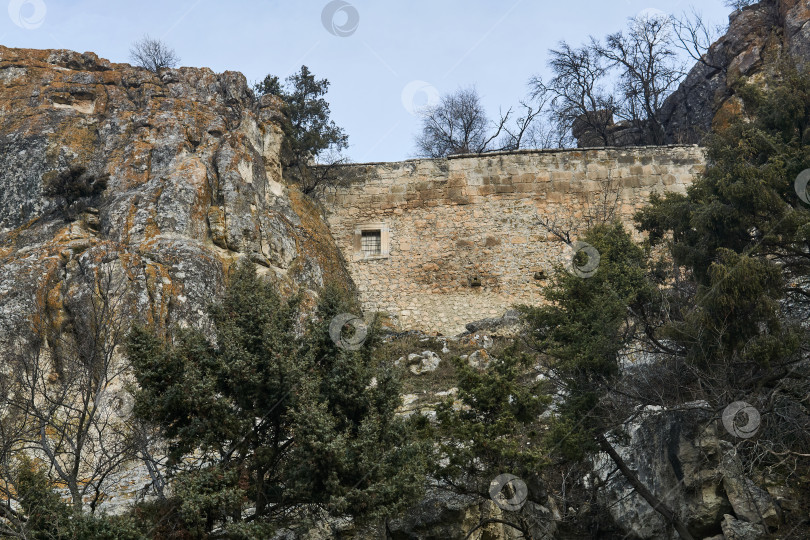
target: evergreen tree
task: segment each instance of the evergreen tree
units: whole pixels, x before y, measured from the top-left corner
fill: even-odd
[[[329,337],[327,328],[332,317],[349,307],[334,288],[325,289],[314,321],[301,324],[298,297],[284,300],[272,285],[258,278],[252,264],[240,264],[231,276],[224,298],[209,310],[216,336],[209,339],[197,330],[182,330],[174,341],[166,344],[145,327],[132,330],[127,349],[142,390],[136,396],[136,414],[160,427],[169,444],[174,490],[182,525],[199,537],[220,526],[232,531],[266,531],[267,526],[275,527],[305,521],[304,509],[317,507],[361,521],[379,518],[414,500],[423,484],[423,444],[413,440],[409,423],[393,416],[399,401],[399,384],[391,371],[371,364],[370,348],[375,340],[374,331],[361,349],[353,351],[337,347]]]
[[[630,416],[632,409],[612,397],[621,375],[621,362],[628,346],[639,337],[634,319],[654,299],[655,291],[647,276],[646,255],[619,223],[598,225],[586,233],[584,240],[598,251],[600,259],[595,273],[586,278],[559,268],[544,295],[551,302],[544,306],[523,308],[531,333],[533,345],[541,354],[549,370],[549,376],[555,382],[558,401],[554,406],[546,442],[548,453],[566,460],[578,461],[599,451],[606,452],[628,483],[685,539],[692,538],[684,522],[654,493],[644,485],[615,449],[612,440],[615,428]],[[587,262],[574,259],[575,266]]]
[[[325,79],[317,79],[304,64],[298,72],[288,77],[283,86],[277,76],[269,75],[262,81],[253,87],[259,95],[276,95],[282,99],[285,118],[283,122],[284,140],[282,144],[281,159],[286,176],[300,185],[303,192],[309,193],[322,182],[329,181],[327,177],[312,170],[309,165],[325,152],[339,153],[348,147],[348,135],[329,118],[330,112],[329,103],[322,97],[327,93],[330,82]]]
[[[544,361],[565,398],[556,407],[547,444],[562,456],[577,459],[596,449],[596,436],[604,434],[609,424],[609,411],[599,410],[600,399],[611,388],[619,374],[620,353],[634,337],[634,326],[628,322],[633,311],[641,309],[652,297],[652,289],[646,278],[645,252],[633,242],[629,234],[617,223],[600,225],[586,233],[584,240],[599,252],[600,259],[596,274],[586,279],[558,268],[543,296],[551,303],[543,306],[523,308],[531,333],[532,346],[544,356]]]
[[[440,457],[447,457],[447,462],[439,462],[436,473],[440,479],[460,487],[468,483],[467,489],[484,488],[482,493],[486,495],[490,478],[505,469],[512,474],[523,477],[534,476],[544,462],[536,444],[540,441],[539,417],[548,403],[541,381],[537,379],[533,370],[532,357],[513,345],[500,353],[498,359],[493,358],[485,370],[470,366],[466,359],[452,358],[458,378],[458,400],[450,398],[437,407],[438,424],[436,434],[439,440]],[[485,485],[477,486],[480,479],[486,479]]]
[[[532,357],[513,345],[498,353],[499,358],[492,358],[485,370],[471,366],[467,360],[456,358],[452,359],[458,379],[457,401],[451,397],[437,406],[437,424],[431,435],[436,439],[436,454],[433,458],[433,474],[442,487],[486,499],[490,497],[491,480],[504,473],[513,475],[528,486],[525,501],[521,501],[520,508],[527,500],[540,505],[546,504],[545,494],[540,477],[547,460],[542,444],[542,422],[540,418],[548,403],[543,381],[536,377]],[[529,536],[535,524],[519,513],[504,514],[502,522]],[[485,519],[477,525],[482,527],[493,521]]]
[[[600,450],[609,456],[632,487],[676,529],[682,538],[691,538],[683,520],[643,485],[614,449],[617,428],[642,406],[677,406],[700,398],[719,412],[732,402],[745,399],[762,415],[762,426],[756,442],[738,441],[738,454],[754,467],[766,462],[785,471],[786,476],[806,474],[810,440],[810,409],[807,405],[808,379],[807,319],[810,312],[810,205],[798,175],[810,166],[810,77],[784,64],[767,91],[744,85],[735,89],[744,104],[744,115],[713,135],[709,144],[707,169],[684,194],[657,196],[635,218],[649,237],[648,250],[641,250],[618,225],[595,227],[584,238],[602,256],[596,274],[586,279],[558,271],[546,292],[547,306],[524,308],[535,345],[560,386],[547,442],[551,451],[566,459],[580,460]],[[653,360],[638,381],[623,368],[622,360],[631,344],[641,348]]]
[[[657,334],[669,342],[677,355],[688,359],[708,374],[720,377],[736,393],[745,393],[782,376],[801,358],[800,344],[806,336],[801,326],[810,303],[808,284],[810,271],[810,208],[796,192],[795,180],[801,171],[810,167],[810,77],[783,63],[781,75],[767,92],[748,85],[738,88],[746,115],[712,136],[708,148],[708,166],[705,174],[694,182],[685,195],[673,194],[653,198],[651,205],[636,216],[641,228],[648,231],[651,243],[669,245],[677,272],[661,275],[661,282],[675,279],[683,285],[669,289],[667,301],[671,306]]]

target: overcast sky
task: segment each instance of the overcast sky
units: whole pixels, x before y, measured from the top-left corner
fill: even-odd
[[[218,72],[229,70],[241,71],[252,84],[269,72],[284,77],[305,63],[319,77],[325,77],[332,83],[328,98],[334,120],[348,132],[350,139],[349,157],[356,162],[400,160],[414,156],[413,138],[420,125],[412,111],[442,93],[475,84],[491,116],[525,97],[529,77],[546,73],[547,50],[564,40],[577,45],[592,35],[599,37],[626,27],[627,18],[649,9],[677,15],[690,8],[690,0],[502,0],[335,0],[278,1],[274,0],[10,0],[7,17],[0,15],[0,43],[9,47],[60,48],[94,52],[115,62],[128,62],[130,44],[145,34],[162,39],[177,51],[183,66],[209,67]],[[729,10],[721,0],[700,0],[698,7],[708,21],[725,26]]]

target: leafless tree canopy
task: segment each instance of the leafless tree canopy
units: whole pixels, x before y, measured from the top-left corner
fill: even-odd
[[[547,83],[538,77],[531,78],[530,85],[533,99],[547,101],[548,105],[548,114],[553,125],[558,127],[558,138],[562,146],[568,146],[572,141],[570,134],[563,126],[571,128],[578,122],[583,125],[579,128],[587,128],[601,138],[602,145],[609,145],[606,116],[611,119],[617,107],[615,98],[604,88],[607,69],[604,60],[589,47],[573,48],[563,41],[558,48],[550,50],[551,59],[549,65],[555,74]]]
[[[164,68],[174,68],[179,64],[180,60],[175,51],[160,40],[151,38],[147,34],[134,44],[130,50],[130,57],[132,62],[136,65],[147,69],[151,71],[156,72]]]
[[[548,103],[547,116],[562,142],[569,144],[587,133],[586,146],[637,144],[662,144],[666,141],[659,113],[665,99],[675,90],[685,74],[685,68],[679,58],[679,48],[700,59],[714,36],[698,15],[678,21],[668,16],[640,16],[630,19],[627,30],[609,35],[603,40],[591,37],[590,42],[578,48],[564,42],[550,52],[549,66],[553,74],[547,81],[537,76],[530,81],[532,96]],[[620,136],[616,135],[619,129],[629,130]]]
[[[616,219],[621,191],[619,180],[610,170],[605,180],[599,182],[598,188],[584,200],[550,209],[537,217],[537,223],[540,227],[566,244],[570,245],[586,231],[599,225],[611,223]],[[575,217],[577,210],[581,210],[581,214]]]
[[[476,90],[472,87],[460,89],[452,94],[443,95],[438,105],[426,108],[422,113],[422,131],[416,141],[419,154],[427,157],[441,157],[454,154],[477,153],[485,151],[492,138],[488,137],[489,121]]]
[[[676,39],[675,46],[684,51],[694,60],[710,67],[721,69],[720,67],[709,64],[705,54],[713,42],[717,40],[721,32],[720,27],[708,27],[702,15],[693,7],[689,12],[684,12],[681,17],[672,19]]]
[[[542,148],[570,146],[577,141],[581,146],[617,146],[639,144],[663,144],[667,142],[661,111],[664,102],[676,89],[686,75],[686,66],[682,60],[683,52],[708,65],[706,52],[719,33],[718,28],[709,28],[700,14],[694,10],[681,17],[642,15],[630,19],[627,29],[576,47],[564,42],[549,52],[552,77],[545,79],[536,76],[529,81],[530,100],[521,102],[517,110],[510,108],[490,122],[474,88],[462,89],[442,97],[439,105],[424,110],[421,131],[416,140],[418,155],[426,157],[440,157],[454,154],[514,150],[527,147]]]
[[[618,68],[620,79],[616,93],[621,96],[617,112],[620,117],[632,123],[638,123],[646,133],[648,142],[655,144],[664,144],[664,131],[658,113],[666,97],[676,89],[685,72],[684,67],[678,59],[673,42],[673,23],[669,17],[647,17],[631,18],[628,32],[616,32],[608,36],[604,44],[592,39],[591,48],[608,62],[611,67]]]
[[[502,126],[503,134],[498,144],[499,150],[517,150],[523,148],[547,148],[555,145],[552,131],[544,124],[540,122],[540,116],[543,111],[543,102],[535,106],[526,101],[521,101],[519,111],[511,124],[505,121]],[[512,111],[507,111],[507,120]]]
[[[130,416],[131,398],[128,388],[127,366],[119,360],[117,352],[134,316],[134,303],[127,277],[112,263],[102,263],[97,266],[80,264],[78,276],[69,283],[72,293],[65,305],[65,317],[55,316],[45,308],[34,314],[30,330],[18,332],[14,341],[2,343],[3,375],[0,390],[3,405],[0,409],[0,499],[6,502],[0,506],[0,537],[6,532],[15,536],[22,524],[14,513],[16,468],[26,456],[38,460],[51,481],[63,485],[75,509],[94,512],[115,483],[115,478],[130,460],[142,459],[153,477],[155,489],[160,493],[162,482],[150,447],[149,434]]]
[[[422,110],[422,129],[416,140],[417,154],[423,157],[437,158],[457,154],[480,154],[486,152],[506,150],[515,150],[527,147],[547,147],[551,139],[549,130],[538,122],[539,116],[543,109],[543,104],[532,104],[526,101],[521,101],[517,113],[511,106],[506,112],[500,111],[497,121],[490,121],[475,88],[469,87],[443,96],[439,104]]]

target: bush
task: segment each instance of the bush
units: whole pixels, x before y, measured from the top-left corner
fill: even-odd
[[[92,199],[98,196],[106,189],[109,175],[94,175],[88,172],[83,165],[72,165],[69,169],[61,171],[51,171],[43,175],[43,195],[54,200],[68,222],[75,220],[77,214],[84,210]]]

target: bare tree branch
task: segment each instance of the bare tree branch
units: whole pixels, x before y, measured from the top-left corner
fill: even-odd
[[[693,6],[690,12],[684,12],[680,18],[672,18],[675,39],[674,42],[675,46],[686,52],[694,60],[714,69],[722,69],[722,67],[709,63],[707,55],[709,48],[720,36],[720,29],[707,27],[703,17]]]

